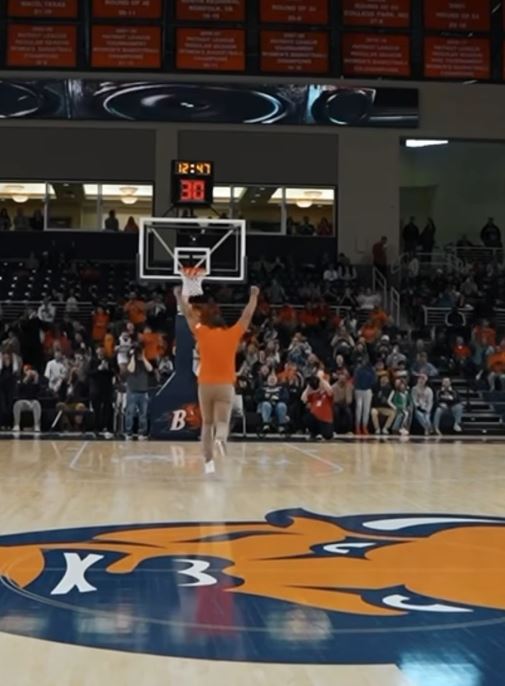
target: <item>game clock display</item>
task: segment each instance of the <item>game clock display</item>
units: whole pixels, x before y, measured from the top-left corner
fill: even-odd
[[[210,206],[213,201],[213,163],[206,161],[188,161],[174,160],[172,164],[172,191],[171,198],[173,206],[182,206],[186,207],[197,206]]]

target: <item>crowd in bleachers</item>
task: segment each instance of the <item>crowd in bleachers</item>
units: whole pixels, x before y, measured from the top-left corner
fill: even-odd
[[[250,282],[262,284],[261,298],[251,327],[241,345],[237,358],[237,389],[248,417],[254,417],[253,430],[262,435],[277,432],[327,438],[344,434],[431,432],[462,429],[463,400],[448,380],[453,375],[464,375],[472,384],[477,377],[485,388],[505,388],[505,342],[499,344],[496,331],[485,318],[468,327],[455,318],[431,342],[428,335],[413,341],[409,332],[400,330],[383,309],[380,295],[358,285],[358,273],[343,254],[333,263],[325,256],[319,264],[293,265],[289,259],[259,259],[250,264]],[[110,436],[119,431],[129,437],[136,428],[139,437],[147,436],[149,394],[169,377],[173,369],[175,301],[171,288],[131,290],[133,275],[126,269],[112,287],[109,272],[117,273],[117,267],[99,270],[91,264],[59,263],[30,271],[45,274],[40,290],[45,297],[37,307],[29,308],[15,321],[1,323],[0,427],[19,432],[25,422],[35,430],[76,431],[90,430]],[[247,288],[222,285],[206,293],[206,299],[218,303],[243,303]],[[450,274],[443,274],[445,292],[453,298],[458,292]],[[81,313],[82,300],[95,302],[90,320]],[[59,275],[58,286],[50,275],[51,269]],[[467,273],[466,280],[471,276],[480,288],[484,282]],[[126,297],[118,297],[118,289],[126,289]]]

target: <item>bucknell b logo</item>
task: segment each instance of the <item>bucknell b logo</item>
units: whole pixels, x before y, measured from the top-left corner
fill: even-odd
[[[184,405],[180,408],[169,413],[169,427],[170,431],[180,431],[185,429],[189,429],[193,430],[198,429],[201,425],[201,413],[198,405],[194,403],[189,403]]]
[[[52,531],[0,538],[0,631],[71,643],[174,656],[251,661],[364,664],[396,663],[401,666],[429,652],[431,661],[463,660],[468,671],[474,661],[486,686],[501,684],[502,647],[505,643],[505,519],[454,515],[373,515],[335,518],[294,509],[271,512],[264,521],[161,524]]]

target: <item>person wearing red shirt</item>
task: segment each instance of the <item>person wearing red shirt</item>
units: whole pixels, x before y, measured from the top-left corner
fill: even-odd
[[[327,381],[323,370],[321,370],[314,376],[308,378],[308,384],[301,397],[302,402],[306,405],[307,409],[306,424],[312,437],[329,439],[333,437],[333,389]]]

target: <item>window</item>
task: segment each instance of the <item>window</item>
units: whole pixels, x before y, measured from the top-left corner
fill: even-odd
[[[142,216],[152,216],[153,208],[153,185],[128,183],[108,184],[58,181],[42,182],[20,182],[14,181],[0,184],[0,206],[6,210],[9,218],[0,223],[0,227],[21,230],[25,229],[50,230],[65,229],[100,230],[105,228],[105,221],[112,209],[118,221],[118,230],[135,230]]]

